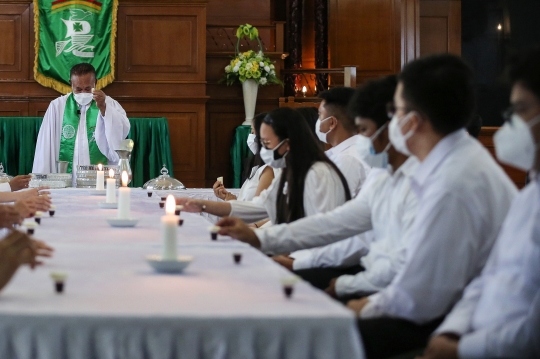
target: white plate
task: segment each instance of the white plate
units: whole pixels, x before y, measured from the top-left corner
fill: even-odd
[[[117,202],[111,203],[103,202],[99,202],[98,204],[100,208],[107,209],[116,209],[118,206]]]
[[[148,255],[146,258],[147,262],[158,272],[165,273],[177,273],[181,272],[192,262],[193,258],[192,256],[178,256],[176,260],[162,260],[162,257],[159,255]]]
[[[112,218],[108,218],[107,220],[110,225],[114,227],[133,227],[137,224],[138,220],[133,218],[126,219]]]
[[[91,195],[101,196],[106,195],[106,190],[100,190],[92,189],[87,192]]]

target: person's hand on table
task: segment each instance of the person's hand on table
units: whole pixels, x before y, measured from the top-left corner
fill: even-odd
[[[356,313],[357,316],[359,316],[364,307],[369,303],[369,299],[366,297],[365,297],[358,299],[354,299],[347,302],[347,307]]]
[[[249,244],[256,248],[260,248],[261,244],[259,240],[254,231],[247,226],[241,219],[234,217],[225,217],[216,223],[216,225],[221,227],[219,234],[222,235],[227,235],[238,240]]]
[[[35,243],[29,236],[22,232],[13,230],[5,238],[0,241],[0,262],[4,262],[17,267],[23,264],[29,264],[32,269],[39,263],[36,259],[37,253],[37,249]]]
[[[15,202],[14,206],[17,211],[22,218],[31,218],[35,213],[38,209],[33,200],[29,198],[30,199],[20,200]]]
[[[54,249],[42,241],[33,239],[33,244],[36,252],[36,256],[39,257],[44,257],[48,258],[52,257],[52,255],[54,251]],[[42,264],[42,262],[40,261],[36,261],[36,264]]]
[[[203,206],[203,202],[202,200],[186,197],[177,197],[175,198],[177,206],[178,205],[182,205],[183,207],[183,211],[188,212],[197,213],[202,212]]]
[[[12,228],[16,224],[21,224],[23,217],[19,213],[15,206],[11,205],[0,205],[0,228]]]
[[[335,287],[336,287],[336,283],[338,278],[336,277],[331,280],[328,287],[325,290],[326,293],[330,296],[334,298],[338,298]]]
[[[284,267],[291,271],[293,270],[293,268],[294,258],[292,258],[287,255],[276,255],[272,257],[273,260]]]
[[[46,186],[41,186],[43,187],[34,188],[27,190],[19,192],[18,193],[18,199],[23,199],[41,196],[47,196],[51,193],[49,191],[45,191],[50,188]]]
[[[12,191],[13,192],[26,188],[28,188],[30,180],[31,180],[32,176],[30,175],[18,175],[13,178],[9,183],[10,186]]]
[[[436,336],[431,339],[424,353],[421,357],[416,357],[416,359],[458,359],[458,350],[459,336],[451,334],[451,335],[442,334]]]
[[[92,94],[93,94],[93,99],[96,103],[97,106],[100,111],[102,116],[104,116],[106,111],[106,98],[107,96],[103,91],[99,90],[94,90]]]
[[[38,211],[48,211],[52,204],[51,197],[48,195],[41,195],[41,196],[29,198],[25,202],[30,203],[34,206],[35,206]]]

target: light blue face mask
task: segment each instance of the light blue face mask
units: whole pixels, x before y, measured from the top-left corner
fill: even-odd
[[[369,138],[365,137],[367,141],[361,140],[356,142],[357,150],[361,157],[370,167],[375,168],[388,168],[388,154],[387,152],[391,145],[390,142],[382,152],[376,154],[373,144],[373,140],[377,138],[384,129],[386,128],[387,124],[380,127],[374,135]],[[368,143],[368,145],[365,144]]]

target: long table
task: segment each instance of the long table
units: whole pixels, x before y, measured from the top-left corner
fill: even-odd
[[[174,358],[211,359],[261,359],[364,358],[353,315],[345,308],[305,282],[297,283],[292,299],[285,299],[279,279],[291,274],[255,249],[225,236],[211,242],[207,229],[209,222],[198,214],[181,213],[186,222],[178,230],[178,253],[194,256],[194,262],[181,274],[160,274],[153,271],[145,261],[145,255],[160,253],[160,217],[163,213],[155,196],[149,199],[142,189],[132,189],[132,217],[141,219],[135,228],[111,228],[105,218],[116,216],[116,211],[97,208],[104,197],[90,196],[87,190],[75,189],[52,190],[53,201],[57,208],[54,218],[45,216],[36,231],[35,237],[46,241],[55,248],[55,256],[33,272],[26,267],[19,270],[11,282],[0,295],[0,358],[20,359],[170,359]],[[64,294],[55,294],[50,271],[66,271],[68,276]],[[243,253],[242,264],[233,264],[232,254],[235,250]]]

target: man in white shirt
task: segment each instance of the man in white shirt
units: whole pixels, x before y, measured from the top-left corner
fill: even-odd
[[[540,358],[540,176],[540,158],[539,154],[540,132],[540,47],[517,56],[509,67],[507,73],[512,86],[511,99],[512,106],[504,125],[494,137],[497,156],[500,161],[523,170],[533,170],[533,180],[515,199],[502,227],[500,234],[482,274],[468,285],[461,300],[456,305],[436,332],[424,354],[424,359],[461,358]]]
[[[120,143],[127,135],[130,129],[130,124],[125,112],[118,102],[109,97],[101,90],[95,90],[96,82],[96,72],[93,66],[89,64],[84,63],[73,66],[70,72],[70,80],[73,92],[60,97],[52,101],[44,117],[38,136],[33,166],[33,173],[56,173],[56,160],[68,161],[68,173],[76,173],[76,165],[103,164],[116,164],[119,158],[115,151],[119,149]]]
[[[354,198],[359,192],[362,185],[365,180],[370,168],[361,158],[355,146],[357,141],[365,141],[368,139],[356,135],[357,131],[352,117],[348,111],[348,105],[354,93],[354,89],[345,87],[335,87],[331,89],[323,92],[318,96],[322,99],[319,109],[319,118],[316,124],[316,133],[320,141],[332,145],[332,148],[325,152],[328,157],[335,163],[344,176],[347,181],[351,195]]]
[[[418,208],[411,232],[403,241],[408,244],[406,260],[401,270],[387,287],[371,296],[349,302],[348,306],[360,315],[359,328],[368,358],[387,357],[418,348],[425,344],[429,335],[460,297],[464,288],[482,269],[517,190],[515,186],[485,148],[477,141],[469,136],[464,129],[472,115],[475,103],[472,71],[459,57],[445,54],[427,57],[409,63],[402,71],[394,98],[395,114],[389,126],[390,141],[396,150],[417,157],[420,163],[411,181],[411,186],[418,200]],[[221,233],[231,235],[262,249],[281,253],[316,245],[322,241],[285,238],[268,240],[257,231],[246,231],[236,219],[223,219]],[[327,243],[335,240],[329,237]]]

